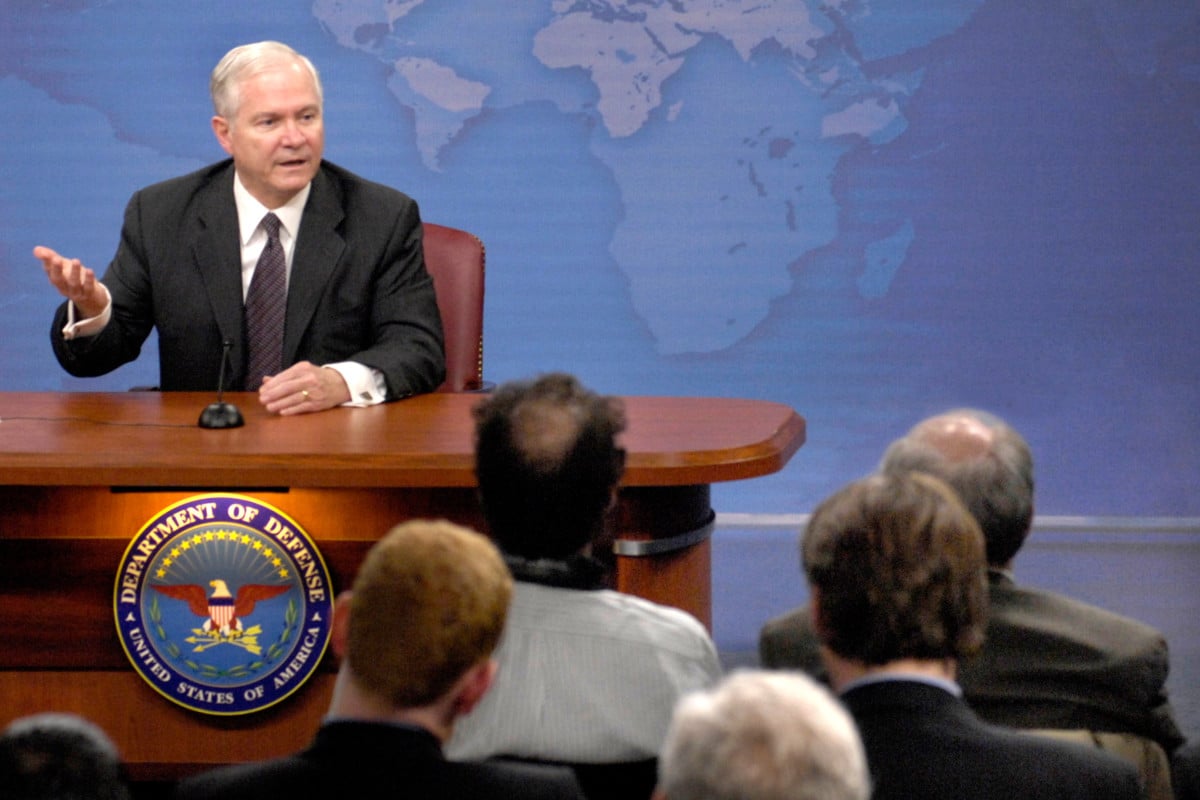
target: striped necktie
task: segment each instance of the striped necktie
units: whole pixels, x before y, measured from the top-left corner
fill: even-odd
[[[280,220],[274,213],[267,213],[261,224],[268,236],[268,241],[257,263],[246,298],[244,311],[248,341],[249,364],[244,388],[248,391],[257,391],[265,376],[277,373],[282,367],[282,352],[286,299],[286,269],[284,252],[279,238]]]

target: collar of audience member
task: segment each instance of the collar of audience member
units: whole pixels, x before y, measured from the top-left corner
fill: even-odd
[[[531,559],[505,553],[504,558],[515,580],[540,585],[561,588],[592,590],[604,588],[605,566],[599,561],[585,554],[577,554],[564,559]]]
[[[1013,583],[1015,579],[1014,573],[1010,565],[1002,567],[989,565],[987,569],[987,574],[989,583],[995,583],[1000,582]]]
[[[853,689],[872,684],[888,682],[915,682],[938,687],[957,697],[962,697],[962,691],[956,681],[958,663],[953,659],[901,659],[881,665],[868,665],[836,655],[824,646],[821,652],[828,671],[830,682],[838,694],[845,694]]]

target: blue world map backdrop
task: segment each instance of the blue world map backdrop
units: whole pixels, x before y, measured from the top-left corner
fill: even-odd
[[[157,380],[153,341],[138,362],[102,379],[72,380],[55,363],[46,334],[57,299],[30,250],[44,243],[101,270],[115,250],[123,206],[135,189],[223,158],[209,128],[208,71],[231,45],[267,38],[286,41],[315,60],[326,86],[327,159],[417,197],[425,219],[474,231],[489,253],[485,372],[495,382],[561,368],[606,393],[756,397],[787,403],[808,419],[809,441],[780,475],[715,488],[722,511],[796,513],[873,467],[885,443],[927,413],[964,404],[995,410],[1028,435],[1039,464],[1039,511],[1048,514],[1200,516],[1200,56],[1200,12],[1195,2],[1104,0],[753,0],[272,0],[233,2],[10,0],[0,14],[0,314],[0,390],[119,390]]]

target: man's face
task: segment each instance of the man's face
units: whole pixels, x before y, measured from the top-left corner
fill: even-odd
[[[322,156],[324,136],[321,104],[311,75],[298,63],[279,64],[243,80],[240,86],[240,100],[233,120],[216,115],[212,121],[213,129],[221,145],[233,158],[239,176],[250,194],[270,209],[278,208],[310,182],[318,170]]]

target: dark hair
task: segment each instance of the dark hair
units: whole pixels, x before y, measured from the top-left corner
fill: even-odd
[[[0,796],[14,800],[127,800],[130,796],[126,774],[117,749],[103,730],[83,717],[67,713],[42,713],[14,720],[0,735]]]
[[[624,453],[615,440],[625,426],[624,410],[617,399],[601,396],[583,387],[572,375],[551,373],[532,380],[503,384],[474,408],[476,473],[483,510],[492,535],[506,553],[527,558],[564,558],[577,553],[603,532],[606,515],[624,468]]]
[[[801,542],[802,563],[808,580],[817,595],[819,616],[816,626],[822,641],[838,655],[870,665],[879,665],[905,658],[928,659],[963,658],[976,652],[983,641],[987,599],[983,538],[977,524],[948,486],[934,477],[922,473],[880,474],[850,484],[821,503],[812,515]]]
[[[881,470],[885,472],[920,471],[939,477],[953,489],[979,524],[985,539],[989,565],[1004,566],[1012,560],[1029,534],[1034,515],[1034,480],[1032,455],[1028,444],[1016,430],[994,415],[973,409],[957,409],[927,419],[889,446],[882,459]],[[959,448],[972,434],[964,432],[971,422],[986,431],[984,446]]]

